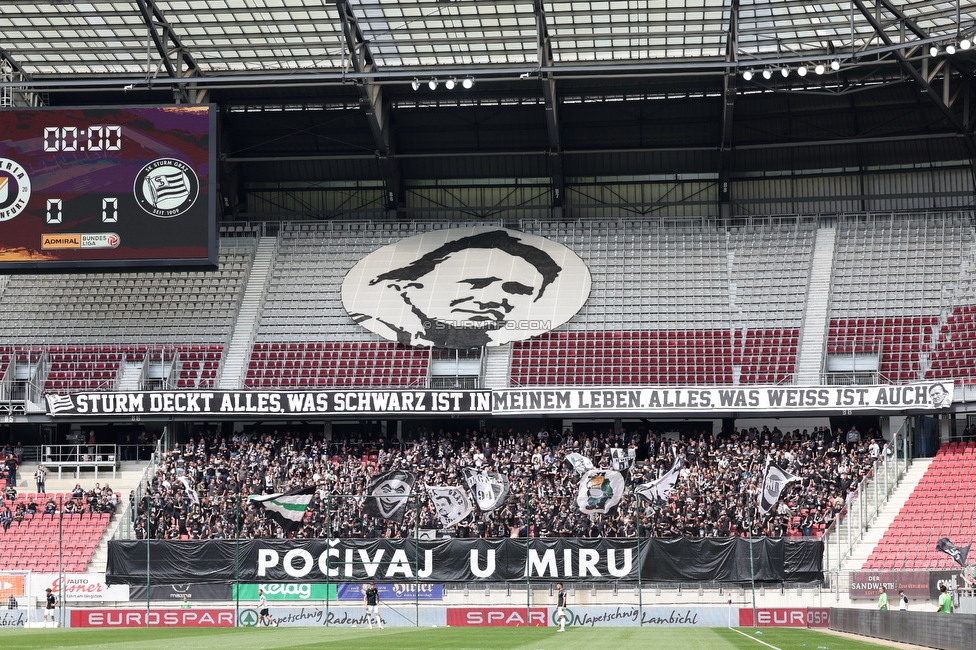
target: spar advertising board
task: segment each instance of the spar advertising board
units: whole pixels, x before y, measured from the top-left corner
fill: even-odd
[[[743,608],[738,611],[739,627],[829,627],[830,608],[759,608],[755,610]]]

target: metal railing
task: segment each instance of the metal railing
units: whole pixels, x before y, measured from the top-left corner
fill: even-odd
[[[888,453],[882,454],[871,473],[858,485],[855,491],[824,535],[824,572],[831,589],[836,591],[838,587],[838,573],[842,564],[850,555],[891,495],[912,462],[912,436],[914,432],[914,420],[906,419],[905,423],[892,438]]]

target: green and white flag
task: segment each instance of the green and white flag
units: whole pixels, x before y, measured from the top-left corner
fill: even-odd
[[[317,488],[313,486],[295,490],[285,493],[278,493],[263,495],[250,495],[248,500],[263,506],[267,516],[279,524],[286,534],[298,528],[302,521],[308,506],[315,494]]]

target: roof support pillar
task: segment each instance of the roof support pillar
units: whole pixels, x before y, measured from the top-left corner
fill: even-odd
[[[366,115],[374,140],[376,156],[385,185],[386,209],[393,217],[399,208],[403,207],[402,182],[400,178],[399,162],[395,157],[389,107],[385,99],[382,86],[370,77],[361,77],[356,81],[360,96],[360,105]],[[376,66],[369,48],[369,42],[364,35],[352,8],[347,0],[334,0],[339,13],[345,45],[353,68],[360,75],[376,71]]]
[[[561,143],[556,82],[551,71],[540,75],[545,105],[545,112],[549,145],[548,165],[552,188],[552,206],[554,218],[562,217],[565,189],[565,183],[563,169],[563,151]],[[551,70],[554,63],[543,0],[533,0],[537,31],[537,49],[539,65]]]

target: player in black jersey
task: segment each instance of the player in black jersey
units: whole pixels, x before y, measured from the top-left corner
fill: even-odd
[[[46,605],[44,613],[44,626],[47,627],[49,619],[52,627],[56,627],[55,608],[57,602],[57,598],[53,593],[51,588],[46,588]]]
[[[567,604],[567,596],[562,583],[557,583],[557,599],[556,616],[559,622],[560,628],[556,631],[561,632],[565,632],[566,615],[565,611]]]
[[[379,596],[375,583],[370,583],[364,591],[364,603],[366,607],[367,619],[371,630],[373,627],[373,618],[375,617],[377,623],[380,629],[384,629],[382,623],[381,619],[378,613],[378,606]]]

